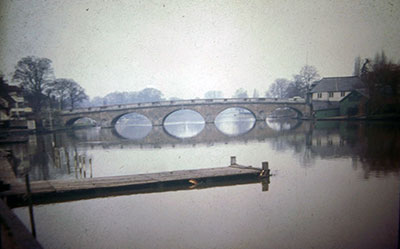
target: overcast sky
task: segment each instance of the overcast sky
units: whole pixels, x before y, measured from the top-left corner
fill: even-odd
[[[162,91],[167,98],[172,96],[186,98],[202,97],[207,90],[220,90],[229,98],[237,88],[244,87],[251,95],[254,88],[264,93],[276,78],[291,78],[307,62],[317,68],[322,77],[352,75],[354,58],[359,55],[363,58],[372,56],[383,49],[388,56],[397,61],[400,57],[400,1],[373,0],[357,1],[326,0],[304,1],[265,0],[261,1],[187,1],[100,1],[47,1],[31,0],[21,1],[1,0],[0,70],[10,78],[19,59],[31,55],[52,59],[56,78],[72,78],[84,87],[89,97],[102,96],[114,91],[138,91],[146,87],[154,87]]]

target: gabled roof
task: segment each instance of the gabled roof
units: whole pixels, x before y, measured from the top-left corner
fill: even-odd
[[[356,89],[365,88],[363,83],[358,76],[349,76],[347,77],[329,77],[323,78],[319,81],[315,82],[315,86],[311,90],[312,93],[319,92],[332,92],[347,91],[351,91]]]

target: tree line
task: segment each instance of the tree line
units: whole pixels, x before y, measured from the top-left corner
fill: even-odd
[[[87,101],[82,104],[85,106],[101,106],[106,105],[125,104],[136,103],[149,102],[160,101],[165,100],[161,91],[157,89],[153,88],[146,88],[140,91],[120,92],[116,91],[108,94],[103,97],[95,96],[91,101]]]
[[[264,95],[265,97],[278,98],[291,98],[297,96],[304,98],[306,97],[307,93],[311,88],[313,82],[320,79],[317,69],[314,66],[306,65],[303,66],[298,74],[293,75],[293,79],[279,78],[274,81]],[[238,88],[235,92],[232,97],[235,98],[247,98],[251,97],[256,98],[260,97],[260,94],[257,89],[254,89],[253,94],[249,95],[247,91],[243,88]],[[205,93],[204,98],[222,98],[223,96],[222,92],[213,90]]]
[[[90,101],[83,87],[73,79],[61,78],[56,78],[54,74],[54,70],[52,66],[52,61],[47,58],[41,58],[33,56],[28,56],[19,60],[15,68],[12,79],[16,83],[22,86],[25,98],[28,102],[33,111],[37,116],[47,108],[49,108],[53,111],[57,109],[62,110],[69,108],[73,109],[80,106],[95,106],[156,101],[163,100],[163,95],[161,91],[153,88],[146,88],[138,92],[114,92],[102,97],[95,97]]]
[[[163,94],[160,90],[153,88],[146,88],[140,91],[122,92],[112,92],[103,97],[96,97],[90,100],[85,91],[77,82],[72,79],[62,78],[55,78],[54,71],[50,59],[31,56],[27,56],[18,61],[12,78],[14,82],[19,83],[23,88],[25,97],[35,113],[40,113],[44,107],[48,107],[52,109],[58,109],[75,108],[79,106],[95,106],[158,101],[165,100]],[[369,96],[368,107],[369,113],[396,112],[400,112],[399,81],[400,83],[400,62],[397,64],[388,59],[384,52],[375,54],[375,58],[371,59],[367,58],[363,60],[359,57],[355,58],[353,75],[360,77],[366,88]],[[312,86],[312,83],[320,79],[317,69],[314,66],[306,65],[301,68],[298,74],[293,75],[293,79],[280,78],[276,79],[265,93],[265,97],[282,98],[289,98],[297,96],[305,98]],[[222,91],[212,90],[204,93],[204,98],[224,98]],[[250,97],[245,88],[240,88],[235,91],[232,97],[237,98],[246,98]],[[259,97],[260,94],[255,88],[251,97]],[[176,100],[180,98],[173,97],[169,100]]]
[[[45,58],[41,58],[34,56],[28,56],[19,60],[15,67],[15,71],[12,78],[13,82],[20,84],[23,88],[25,98],[29,103],[32,108],[34,113],[38,114],[46,108],[63,110],[69,108],[75,108],[79,106],[96,106],[158,101],[165,100],[161,91],[154,88],[146,88],[140,91],[122,92],[112,92],[103,97],[98,96],[90,100],[83,87],[73,79],[55,77],[51,59]],[[306,66],[301,69],[300,74],[294,76],[294,80],[278,79],[272,84],[265,96],[270,97],[282,98],[294,96],[304,96],[308,84],[317,77],[319,77],[315,67],[310,66]],[[222,98],[224,94],[220,91],[211,90],[204,94],[204,98]],[[244,88],[237,89],[232,97],[237,98],[246,98],[250,97]],[[259,97],[261,95],[255,88],[251,97]],[[173,97],[169,100],[178,100],[179,98]]]

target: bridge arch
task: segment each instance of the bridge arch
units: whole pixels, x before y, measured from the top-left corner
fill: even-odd
[[[65,122],[65,126],[70,127],[74,125],[77,120],[78,122],[78,120],[86,118],[92,120],[96,123],[97,126],[99,123],[98,121],[92,118],[85,116],[77,116],[79,117],[75,117],[70,119]]]
[[[215,125],[218,130],[225,135],[230,136],[237,136],[242,135],[249,132],[254,128],[257,121],[257,117],[253,110],[249,108],[238,106],[226,108],[217,115],[214,122]]]
[[[299,118],[303,117],[303,113],[301,111],[294,107],[288,106],[282,106],[277,108],[275,108],[274,111],[273,109],[271,113],[272,113],[277,110],[280,109],[288,109],[294,112],[295,114],[296,112],[297,118]],[[267,119],[267,115],[264,119],[264,121],[266,117]]]
[[[181,111],[185,111],[185,110],[194,112],[200,115],[205,122],[206,120],[203,113],[200,112],[194,108],[178,108],[176,109],[175,109],[166,113],[162,118],[162,120],[161,124],[164,126],[166,120],[171,114]]]
[[[130,113],[133,113],[131,112],[126,112],[128,113],[124,113],[116,116],[112,119],[110,123],[111,125],[111,126],[115,127],[115,126],[117,122],[121,117]]]
[[[110,123],[112,127],[115,127],[116,124],[120,118],[126,115],[132,114],[136,114],[144,117],[151,122],[151,120],[147,115],[140,113],[142,112],[133,111],[129,111],[124,113],[114,116],[116,117],[113,117]]]
[[[243,109],[250,112],[254,117],[255,118],[257,118],[257,116],[255,112],[250,108],[244,106],[238,105],[232,105],[234,106],[227,107],[223,109],[218,113],[217,114],[216,116],[217,118],[219,114],[229,109]],[[215,119],[214,120],[215,122]]]
[[[202,114],[195,110],[188,108],[184,108],[186,109],[181,109],[175,110],[166,114],[164,118],[162,123],[163,129],[166,133],[172,136],[180,139],[184,139],[196,136],[203,131],[206,123]],[[170,121],[168,119],[171,117]]]
[[[292,110],[297,113],[297,117],[299,118],[303,117],[303,113],[299,110],[293,107],[286,107]]]

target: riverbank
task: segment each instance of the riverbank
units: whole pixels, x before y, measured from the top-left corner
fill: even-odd
[[[4,129],[0,130],[0,144],[22,143],[27,142],[28,140],[28,136],[34,134],[46,134],[55,132],[68,131],[66,130],[76,129],[74,130],[89,128],[86,126],[80,126],[76,127],[60,127],[52,128],[30,129]]]
[[[398,114],[376,114],[378,115],[358,116],[349,117],[347,116],[339,116],[320,118],[314,118],[314,120],[321,121],[400,121],[400,115]]]

